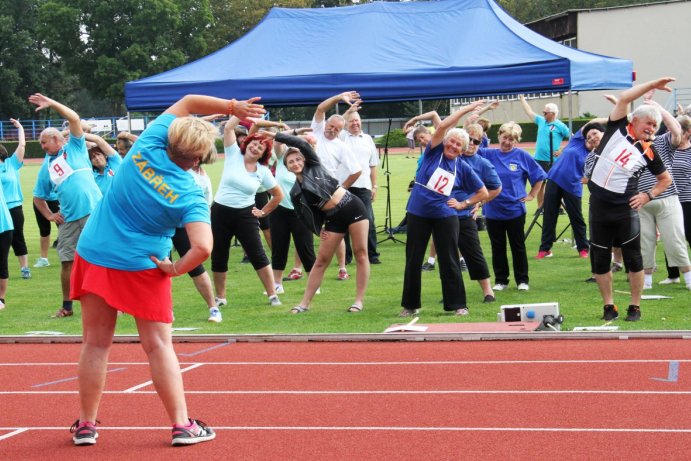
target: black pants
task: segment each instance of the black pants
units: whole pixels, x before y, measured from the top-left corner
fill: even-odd
[[[9,210],[13,223],[12,246],[15,256],[23,256],[28,254],[28,252],[25,240],[23,228],[24,228],[24,215],[22,206],[20,205]]]
[[[482,250],[476,222],[470,216],[458,218],[459,224],[458,247],[466,262],[471,280],[482,280],[490,277],[488,266]]]
[[[182,228],[176,228],[175,234],[172,238],[172,242],[173,246],[178,253],[181,259],[191,248],[191,246],[188,235],[185,228],[181,227]],[[187,273],[192,278],[196,277],[202,274],[206,271],[203,265],[204,264],[200,264]]]
[[[0,279],[7,280],[9,277],[8,258],[9,254],[9,250],[11,245],[13,232],[12,229],[4,232],[0,233]]]
[[[490,239],[492,254],[492,262],[495,279],[495,283],[508,285],[510,276],[507,251],[507,238],[511,249],[513,261],[514,278],[517,285],[521,283],[529,284],[528,263],[525,242],[525,235],[524,231],[525,219],[525,214],[516,218],[508,220],[502,220],[486,219],[488,235]]]
[[[588,250],[590,245],[586,235],[586,227],[581,209],[581,197],[576,196],[567,192],[553,181],[548,181],[546,186],[543,205],[543,220],[541,244],[538,250],[545,251],[550,250],[556,239],[556,228],[561,202],[563,201],[573,230],[575,241],[578,251]]]
[[[315,262],[314,243],[313,234],[303,223],[298,217],[295,211],[279,206],[269,215],[271,232],[272,248],[272,253],[271,262],[273,269],[283,271],[286,267],[289,254],[291,234],[297,252],[306,271],[310,272]]]
[[[681,202],[683,212],[684,228],[685,236],[689,244],[691,244],[691,202]],[[678,267],[668,267],[667,262],[666,256],[665,258],[667,267],[668,278],[680,278],[680,272]]]
[[[611,271],[611,247],[621,247],[625,267],[631,272],[640,272],[643,268],[640,241],[640,221],[638,213],[627,204],[615,205],[599,200],[591,195],[589,213],[591,249],[590,253],[592,270],[595,274],[605,274]]]
[[[401,306],[407,309],[413,310],[421,308],[421,279],[422,275],[421,266],[426,253],[430,235],[432,235],[437,252],[437,258],[442,288],[444,311],[451,311],[467,307],[465,287],[462,279],[457,247],[459,222],[456,216],[445,218],[426,218],[407,213],[407,219],[408,227],[406,243],[406,261]]]
[[[34,204],[33,207],[37,223],[39,228],[39,232],[41,237],[45,237],[50,236],[51,230],[51,221],[45,218]],[[55,200],[53,201],[46,201],[49,208],[51,212],[56,213],[60,210],[59,201]]]
[[[368,254],[369,260],[379,256],[377,249],[376,231],[375,227],[374,216],[371,197],[372,191],[368,189],[351,187],[347,190],[359,198],[362,202],[368,214],[367,218],[368,218],[370,224],[368,234]],[[346,260],[348,261],[352,260],[352,250],[348,232],[346,232],[345,238],[346,252]]]
[[[211,225],[214,242],[211,257],[211,267],[213,272],[227,272],[231,240],[235,236],[240,242],[254,269],[258,270],[270,265],[269,261],[261,242],[258,219],[251,214],[253,206],[240,209],[228,207],[215,202],[211,206]]]

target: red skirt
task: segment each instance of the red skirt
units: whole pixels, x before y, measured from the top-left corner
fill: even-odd
[[[96,295],[104,299],[107,304],[116,309],[141,319],[165,323],[173,323],[172,292],[172,285],[170,277],[157,268],[138,271],[126,271],[108,268],[92,264],[85,260],[75,253],[71,275],[70,292],[70,299],[79,300],[81,296],[88,293]]]

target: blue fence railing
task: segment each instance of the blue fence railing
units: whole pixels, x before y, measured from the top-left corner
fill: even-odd
[[[140,133],[155,117],[150,117],[146,116],[129,119],[126,117],[107,117],[83,119],[87,124],[91,125],[93,132],[107,138],[116,136],[119,131],[130,131],[134,133]],[[63,119],[53,119],[49,120],[20,120],[25,132],[26,140],[37,140],[41,132],[46,128],[53,127],[61,130],[66,127],[66,121]],[[2,120],[0,123],[0,141],[17,141],[17,130],[9,120]]]

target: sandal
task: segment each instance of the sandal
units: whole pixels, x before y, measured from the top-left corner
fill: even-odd
[[[399,314],[398,316],[401,317],[410,317],[418,315],[419,310],[417,309],[406,309],[404,308]]]
[[[347,312],[351,313],[355,313],[360,312],[363,310],[363,306],[360,305],[356,303],[354,303],[348,308]]]
[[[290,313],[294,314],[298,314],[303,313],[309,311],[309,308],[307,308],[299,305],[294,307],[290,310]]]
[[[63,309],[65,308],[61,308],[51,317],[56,318],[63,318],[73,316],[73,310]]]

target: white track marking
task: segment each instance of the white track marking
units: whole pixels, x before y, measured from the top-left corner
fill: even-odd
[[[230,362],[180,362],[181,365],[223,365],[240,366],[251,365],[292,366],[368,366],[391,365],[502,365],[525,364],[624,364],[651,363],[667,363],[671,361],[682,363],[691,363],[691,359],[684,359],[671,358],[667,359],[660,359],[640,360],[636,359],[626,360],[507,360],[465,361],[391,361],[349,362],[253,362],[246,361]],[[7,366],[77,366],[78,362],[48,363],[0,363],[0,367]],[[109,362],[110,366],[123,365],[133,366],[138,365],[148,366],[148,362]]]
[[[137,390],[141,388],[146,387],[153,384],[153,381],[148,381],[137,385],[125,390],[124,393],[132,393]],[[181,369],[181,373],[185,373],[187,371],[200,367],[205,364],[201,363],[197,363],[195,364],[185,368]]]
[[[622,390],[580,390],[573,390],[302,390],[298,391],[284,390],[210,390],[194,391],[186,390],[184,394],[195,395],[307,395],[450,395],[457,394],[480,395],[605,395],[691,395],[691,390],[685,391]],[[0,395],[72,395],[79,394],[77,390],[69,391],[0,391]],[[136,388],[131,388],[124,391],[104,391],[104,394],[112,395],[129,394],[156,394],[156,391],[141,391],[135,392]],[[152,384],[150,382],[136,386],[137,389]]]
[[[233,431],[357,431],[391,431],[430,432],[438,431],[459,432],[553,432],[563,432],[570,433],[579,432],[610,433],[674,433],[691,434],[691,429],[683,428],[596,428],[579,427],[575,428],[541,427],[427,427],[405,426],[217,426],[212,427],[216,431],[222,430]],[[114,427],[98,426],[99,431],[106,430],[131,431],[170,430],[170,426],[154,427]],[[66,430],[65,426],[55,427],[44,427],[26,427],[21,430]],[[16,428],[0,428],[0,430],[12,430]]]
[[[0,441],[11,438],[12,437],[22,433],[28,430],[28,428],[21,428],[13,431],[9,433],[2,435],[0,435]],[[15,428],[13,428],[0,428],[0,430],[11,430]]]

